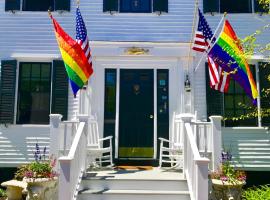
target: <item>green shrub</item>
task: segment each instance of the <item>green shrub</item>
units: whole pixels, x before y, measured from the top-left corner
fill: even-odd
[[[0,188],[0,197],[6,197],[6,191],[5,190]]]
[[[270,200],[270,185],[261,185],[261,186],[249,188],[245,190],[242,194],[242,196],[243,200]]]

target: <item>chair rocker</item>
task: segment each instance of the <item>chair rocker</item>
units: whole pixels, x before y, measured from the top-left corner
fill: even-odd
[[[166,139],[162,138],[159,138],[160,142],[160,150],[159,167],[161,168],[166,163],[166,167],[170,167],[172,169],[182,169],[183,167],[183,124],[180,118],[180,115],[175,115],[175,113],[174,112],[173,117],[172,136],[171,140]]]
[[[88,163],[91,166],[98,167],[96,166],[102,167],[103,163],[108,163],[108,166],[113,166],[112,147],[112,136],[110,136],[103,138],[99,138],[98,124],[96,119],[90,119],[89,124],[89,129],[88,140],[87,151]],[[105,148],[104,146],[105,140],[106,141],[109,141],[108,142]]]

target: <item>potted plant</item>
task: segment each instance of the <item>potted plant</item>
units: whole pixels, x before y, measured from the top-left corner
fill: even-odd
[[[212,186],[212,192],[216,199],[228,200],[232,199],[236,200],[240,200],[241,198],[242,187],[246,184],[246,175],[244,171],[240,170],[236,170],[231,164],[232,155],[228,152],[222,152],[222,159],[221,164],[217,170],[210,173],[210,175]]]
[[[5,200],[7,196],[6,191],[4,189],[0,188],[0,200]]]
[[[57,199],[56,195],[57,189],[57,174],[54,170],[55,165],[56,163],[56,159],[51,156],[49,159],[46,159],[46,146],[43,150],[43,152],[41,152],[38,144],[37,142],[36,147],[34,154],[35,159],[36,160],[26,165],[22,165],[22,166],[18,168],[17,172],[15,174],[15,179],[20,180],[22,180],[27,183],[27,195],[26,199],[40,199],[44,200],[48,199]]]

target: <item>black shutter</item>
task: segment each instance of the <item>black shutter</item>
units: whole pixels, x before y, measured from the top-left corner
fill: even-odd
[[[268,13],[269,9],[269,3],[268,5],[264,5],[264,6],[260,4],[259,4],[258,0],[254,0],[254,11],[257,13]]]
[[[56,114],[62,114],[63,116],[62,120],[67,120],[68,106],[68,79],[64,64],[65,63],[61,60],[54,60],[53,63],[53,77],[52,96],[52,104],[51,113]]]
[[[209,117],[213,115],[219,115],[223,116],[224,113],[223,108],[223,93],[220,92],[216,90],[210,88],[210,81],[208,69],[208,63],[206,63],[205,71],[206,83],[206,93],[207,111],[207,118],[209,121]]]
[[[107,12],[114,11],[118,12],[118,0],[103,0],[103,12]]]
[[[203,0],[203,9],[204,13],[215,12],[219,12],[219,0]]]
[[[270,81],[268,78],[268,77],[270,74],[270,64],[265,63],[261,62],[260,64],[259,62],[259,75],[261,95],[261,107],[263,112],[266,109],[270,109],[270,104],[269,95],[265,95],[265,92],[262,92],[270,88]],[[262,119],[262,125],[265,126],[269,126],[270,124],[270,116],[266,117],[263,116]]]
[[[17,61],[15,60],[2,60],[1,63],[1,67],[0,94],[0,123],[11,124],[14,122],[14,112],[15,96],[16,76]]]
[[[55,10],[59,10],[70,11],[70,0],[55,0]]]
[[[20,10],[20,0],[5,0],[5,11],[10,11],[10,10],[14,11],[16,10]]]
[[[168,0],[153,0],[153,12],[164,12],[168,13]]]

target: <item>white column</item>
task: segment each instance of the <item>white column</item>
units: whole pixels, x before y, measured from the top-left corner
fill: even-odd
[[[261,127],[262,127],[261,111],[261,102],[260,91],[259,74],[259,70],[258,63],[255,64],[256,78],[256,82],[258,94],[257,101],[258,117],[258,126]]]
[[[59,145],[60,143],[59,138],[60,130],[59,132],[59,127],[62,117],[62,115],[60,114],[52,114],[48,115],[50,116],[50,155],[52,155],[56,156],[57,159],[58,157]]]
[[[222,149],[222,141],[221,124],[222,116],[212,116],[208,117],[210,118],[212,125],[212,161],[212,170],[216,170],[218,167],[220,162]]]

